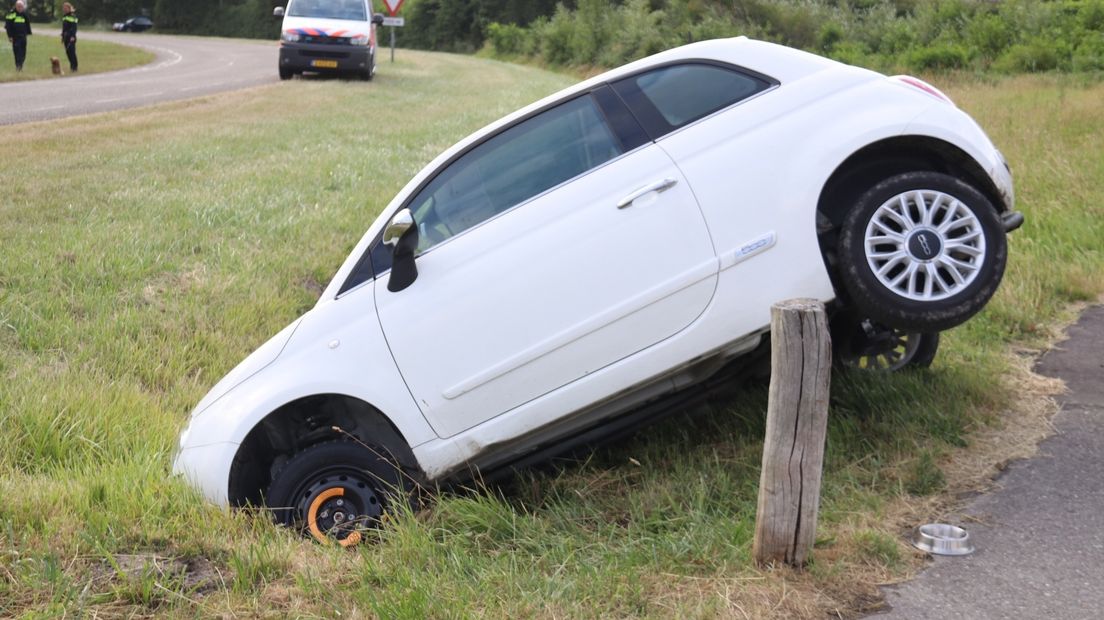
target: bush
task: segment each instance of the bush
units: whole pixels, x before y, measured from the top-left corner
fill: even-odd
[[[923,70],[935,70],[958,69],[966,67],[969,62],[969,55],[966,49],[960,46],[951,44],[936,44],[931,46],[914,49],[908,56],[908,64],[912,67]]]
[[[493,18],[515,3],[486,0],[418,0],[413,9],[436,14],[427,27],[436,28],[426,40],[436,49],[467,49],[464,43],[483,35],[497,54],[535,56],[552,65],[613,66],[688,42],[741,35],[773,41],[829,55],[844,62],[883,70],[936,71],[991,66],[1001,71],[1099,70],[1104,22],[1104,0],[1003,0],[997,3],[984,0],[702,0],[624,0],[620,2],[568,1],[526,26]],[[479,7],[476,22],[457,30],[466,17],[462,7]],[[529,0],[533,7],[546,6],[551,0]],[[411,31],[424,26],[408,18]],[[447,9],[454,18],[441,20]],[[481,35],[471,33],[485,23]]]
[[[831,52],[843,41],[845,36],[842,28],[839,24],[832,22],[827,22],[821,28],[817,38],[817,47],[824,52]]]
[[[528,53],[527,39],[529,38],[529,33],[525,28],[512,24],[490,23],[487,28],[487,38],[496,53],[508,55],[515,55]]]
[[[757,37],[762,36],[758,30],[750,26],[742,26],[734,23],[727,19],[709,16],[696,23],[691,23],[688,29],[687,42],[699,41],[720,38],[725,38],[743,35]]]
[[[572,43],[574,24],[572,13],[562,5],[559,5],[555,13],[551,19],[535,25],[537,38],[540,42],[539,47],[542,56],[548,63],[566,65],[572,61]]]
[[[1000,70],[1010,72],[1040,72],[1053,70],[1059,68],[1060,58],[1059,53],[1053,44],[1041,39],[1035,39],[1027,43],[1011,46],[998,60],[994,66]]]
[[[649,0],[630,0],[615,12],[612,28],[614,34],[613,43],[598,60],[602,64],[609,66],[622,64],[628,61],[653,54],[678,44],[678,41],[669,41],[664,38],[664,11],[651,11]]]
[[[858,66],[876,66],[882,64],[873,60],[870,50],[860,43],[852,42],[845,42],[836,46],[828,55],[832,59],[845,63]]]
[[[1098,34],[1104,32],[1104,0],[1087,0],[1082,4],[1078,13],[1080,25],[1085,29],[1089,31],[1094,31]]]
[[[971,21],[967,27],[967,35],[966,39],[970,46],[978,52],[980,56],[990,60],[996,59],[1013,42],[1012,38],[1013,34],[1010,22],[995,14],[984,14]]]
[[[917,44],[917,35],[914,23],[906,20],[895,19],[876,29],[876,35],[870,37],[869,43],[873,51],[884,54],[902,54],[914,48]]]
[[[1085,38],[1074,52],[1072,60],[1072,68],[1076,71],[1104,71],[1104,33],[1098,33],[1094,36]]]

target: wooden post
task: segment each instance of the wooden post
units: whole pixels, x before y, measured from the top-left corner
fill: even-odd
[[[831,346],[824,305],[813,299],[796,299],[777,303],[771,309],[771,337],[772,369],[753,553],[759,565],[782,562],[799,568],[805,563],[814,544],[826,433],[831,363]]]

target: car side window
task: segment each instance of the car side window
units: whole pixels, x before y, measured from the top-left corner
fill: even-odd
[[[624,152],[621,145],[608,126],[591,95],[584,95],[541,113],[502,132],[466,153],[443,170],[408,203],[420,233],[419,251],[423,251],[608,161]]]
[[[745,99],[770,87],[773,83],[766,78],[739,71],[734,68],[701,62],[666,66],[617,81],[611,85],[638,117],[654,140],[659,137]]]

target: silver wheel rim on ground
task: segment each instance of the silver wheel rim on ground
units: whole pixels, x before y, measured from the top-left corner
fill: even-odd
[[[870,370],[894,372],[907,366],[915,357],[920,345],[923,335],[919,333],[893,330],[893,341],[892,346],[871,354],[859,354],[854,357],[845,359],[844,363],[851,367]]]
[[[911,190],[890,198],[875,211],[866,228],[864,246],[868,265],[879,282],[889,290],[904,298],[917,301],[938,301],[954,296],[974,282],[984,263],[986,252],[986,239],[980,221],[971,209],[953,196],[937,190]]]

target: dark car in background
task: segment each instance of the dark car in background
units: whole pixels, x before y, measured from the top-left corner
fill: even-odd
[[[123,32],[142,32],[153,28],[153,22],[147,17],[140,17],[129,18],[124,22],[113,23],[113,30]]]

